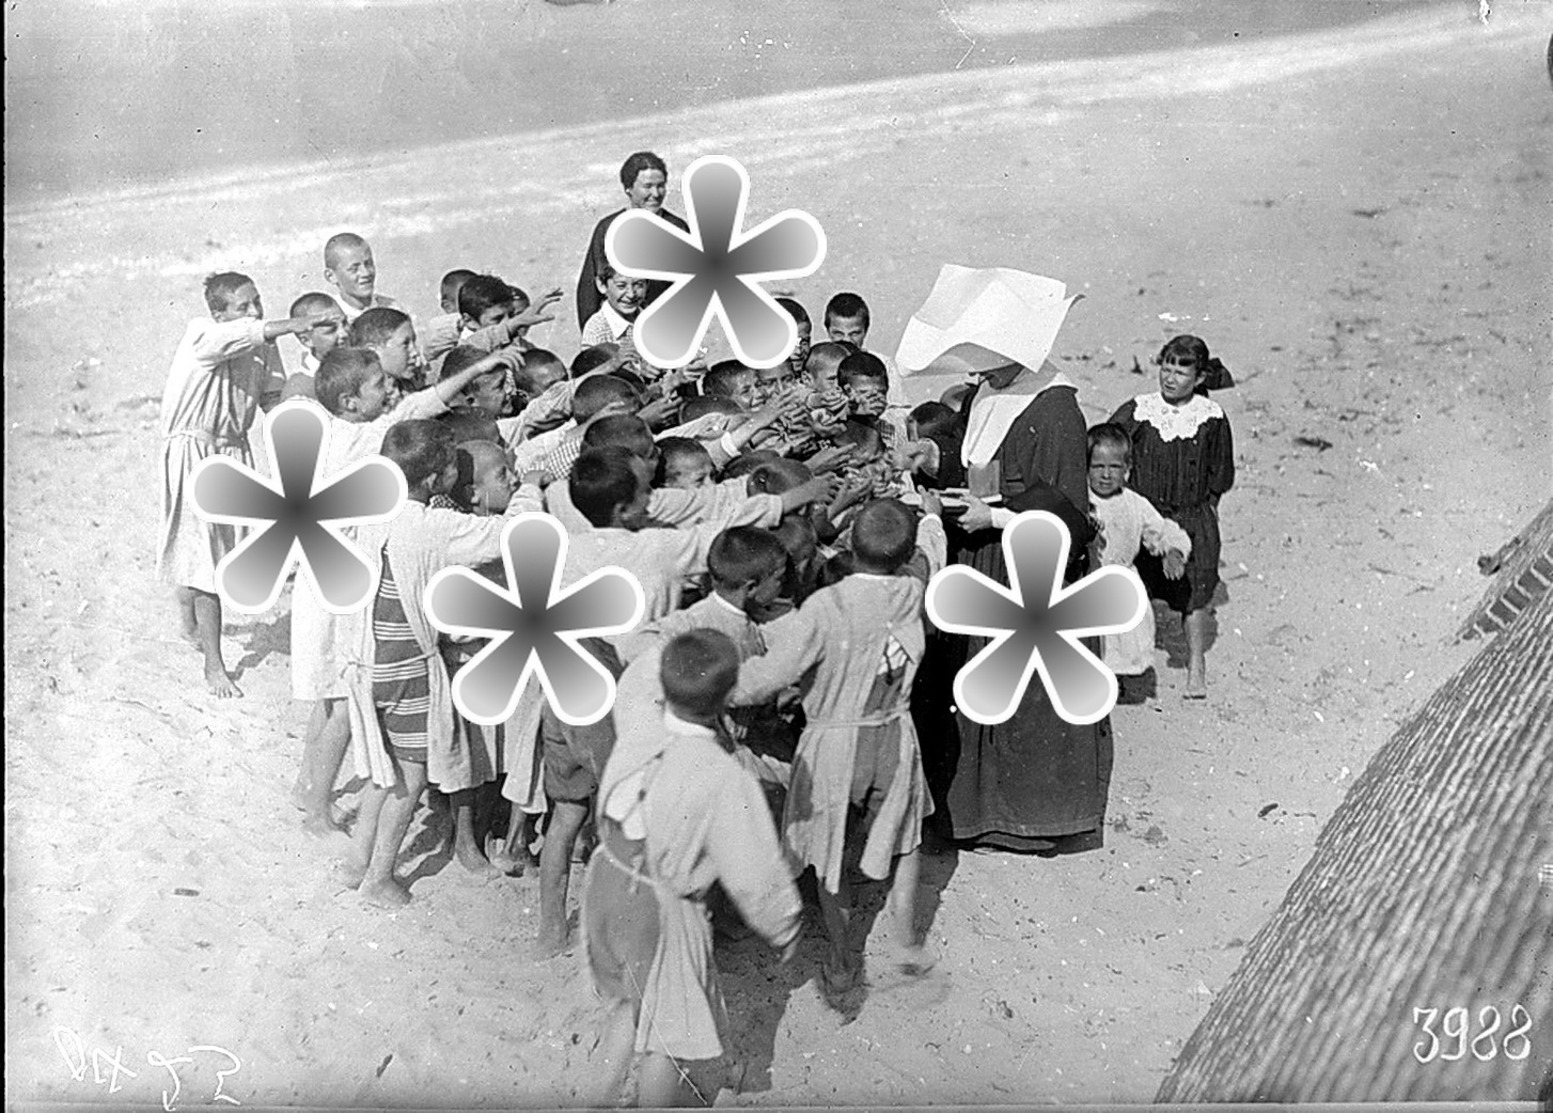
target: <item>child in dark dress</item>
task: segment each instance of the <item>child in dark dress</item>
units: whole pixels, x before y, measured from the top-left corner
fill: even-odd
[[[1159,354],[1160,392],[1139,396],[1120,407],[1110,420],[1127,431],[1132,443],[1132,469],[1129,486],[1184,529],[1192,541],[1186,576],[1174,581],[1165,576],[1159,558],[1140,552],[1136,567],[1152,597],[1163,600],[1183,615],[1189,654],[1186,699],[1206,699],[1205,650],[1207,613],[1219,583],[1220,538],[1217,503],[1234,482],[1233,440],[1230,425],[1221,407],[1207,396],[1209,390],[1233,387],[1233,381],[1223,363],[1211,357],[1205,342],[1195,336],[1178,336],[1167,342]]]

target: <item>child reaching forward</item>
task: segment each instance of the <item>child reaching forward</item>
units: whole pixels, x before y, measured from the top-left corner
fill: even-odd
[[[1131,568],[1141,546],[1161,560],[1166,580],[1181,580],[1192,547],[1190,538],[1179,525],[1163,517],[1146,498],[1127,488],[1132,443],[1123,427],[1107,423],[1095,426],[1088,433],[1089,459],[1088,477],[1092,512],[1100,527],[1100,564]],[[1141,679],[1152,667],[1156,631],[1152,609],[1145,608],[1141,622],[1129,632],[1104,635],[1103,661],[1117,675],[1121,685],[1121,702],[1142,702]]]
[[[1132,489],[1150,501],[1163,515],[1181,525],[1192,541],[1185,577],[1174,581],[1165,576],[1160,560],[1149,553],[1139,554],[1138,570],[1152,597],[1162,599],[1183,616],[1188,647],[1187,699],[1206,699],[1205,655],[1207,613],[1219,583],[1220,536],[1218,518],[1218,499],[1234,485],[1233,441],[1230,426],[1222,408],[1206,396],[1208,391],[1235,385],[1221,361],[1211,358],[1206,344],[1195,336],[1177,336],[1165,344],[1158,357],[1160,390],[1125,403],[1109,420],[1124,429],[1132,442]]]
[[[201,649],[208,689],[220,699],[242,696],[225,667],[221,649],[222,609],[215,582],[215,566],[237,546],[237,527],[207,522],[196,516],[192,502],[192,472],[202,460],[219,453],[253,465],[248,436],[261,405],[267,410],[277,402],[285,380],[274,342],[281,335],[306,333],[323,319],[313,315],[266,322],[258,289],[246,275],[230,272],[209,276],[203,289],[210,317],[191,320],[174,357],[162,399],[161,418],[164,476],[158,567],[162,577],[175,587],[183,635]]]
[[[922,973],[936,961],[917,940],[914,919],[922,822],[932,811],[910,708],[911,686],[924,649],[923,603],[926,579],[944,565],[947,547],[936,495],[925,493],[920,545],[926,558],[905,575],[900,572],[919,545],[919,526],[912,512],[898,502],[878,499],[860,509],[851,528],[855,573],[811,595],[798,610],[763,627],[768,654],[745,661],[731,704],[752,704],[768,699],[787,684],[800,683],[807,722],[795,756],[783,823],[784,842],[800,868],[813,867],[831,952],[821,972],[829,995],[847,993],[862,975],[849,938],[850,903],[844,858],[859,858],[862,873],[877,880],[895,874],[888,901],[898,966],[907,973]]]
[[[622,678],[614,714],[620,722],[620,742],[602,771],[597,820],[600,841],[586,874],[581,920],[589,967],[597,992],[610,1008],[600,1046],[605,1075],[591,1105],[608,1108],[614,1101],[636,1051],[645,1054],[638,1076],[638,1105],[652,1109],[682,1104],[678,1060],[706,1060],[721,1055],[726,1009],[718,983],[706,897],[714,882],[722,886],[749,925],[790,959],[801,930],[801,906],[758,783],[735,759],[719,724],[726,700],[739,675],[738,651],[726,634],[695,629],[643,654]],[[664,696],[665,708],[657,709],[654,688]]]

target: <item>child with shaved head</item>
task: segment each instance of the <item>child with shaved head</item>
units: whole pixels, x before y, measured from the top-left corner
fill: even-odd
[[[337,290],[336,299],[348,322],[352,322],[364,312],[375,307],[398,308],[398,301],[376,292],[377,273],[372,249],[362,237],[354,233],[342,232],[330,237],[325,245],[323,255],[325,280]]]

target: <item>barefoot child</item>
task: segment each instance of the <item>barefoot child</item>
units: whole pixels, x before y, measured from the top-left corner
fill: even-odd
[[[726,636],[710,629],[682,634],[642,657],[624,679],[614,715],[622,721],[621,742],[603,771],[598,814],[600,841],[585,878],[582,923],[589,967],[596,990],[609,1009],[600,1043],[603,1074],[592,1105],[613,1105],[636,1051],[645,1055],[638,1074],[638,1105],[657,1109],[684,1103],[677,1062],[719,1057],[726,1009],[718,983],[706,897],[714,882],[721,885],[748,924],[788,959],[794,953],[801,929],[801,906],[758,784],[733,758],[719,724],[726,698],[738,677],[738,651]],[[654,687],[665,696],[661,712],[652,696]],[[648,695],[635,694],[645,679]]]
[[[844,859],[856,854],[866,877],[884,879],[896,872],[887,903],[898,965],[908,972],[922,972],[934,962],[916,938],[914,921],[921,823],[932,810],[909,704],[911,686],[924,649],[923,601],[926,579],[944,565],[947,547],[936,496],[924,494],[925,515],[920,526],[912,512],[898,502],[879,499],[860,509],[851,528],[855,571],[831,587],[819,589],[797,611],[763,627],[768,653],[745,662],[731,704],[744,705],[764,701],[788,684],[801,683],[807,722],[795,756],[783,823],[784,842],[798,866],[814,868],[831,952],[822,971],[828,993],[842,994],[854,986],[862,972],[849,939],[850,904]],[[926,559],[907,576],[899,573],[920,543]]]
[[[1100,525],[1100,564],[1132,568],[1141,546],[1161,560],[1166,580],[1177,581],[1183,576],[1192,541],[1178,524],[1163,517],[1147,499],[1126,487],[1132,444],[1125,429],[1108,423],[1095,426],[1088,433],[1089,457],[1088,479],[1091,496],[1091,512]],[[1120,702],[1142,702],[1147,692],[1145,675],[1152,670],[1155,641],[1155,626],[1152,608],[1145,608],[1142,621],[1132,630],[1103,636],[1103,661],[1117,676],[1121,686]]]
[[[304,826],[317,834],[336,829],[330,814],[330,797],[350,738],[350,725],[345,698],[343,646],[338,640],[336,616],[325,610],[311,587],[299,587],[292,596],[292,697],[315,704],[304,735],[302,768],[293,791],[293,800],[304,813]],[[388,428],[403,419],[437,417],[482,369],[478,363],[428,389],[400,398],[373,350],[338,347],[323,359],[316,381],[318,401],[331,416],[326,452],[320,474],[336,475],[347,466],[377,452]]]
[[[431,496],[452,491],[458,479],[458,459],[451,433],[438,421],[410,420],[393,425],[383,438],[381,453],[404,473],[409,492],[405,508],[390,522],[361,528],[358,541],[380,562],[379,584],[370,613],[355,617],[349,686],[352,709],[363,724],[355,745],[358,772],[373,779],[360,808],[345,877],[371,903],[394,908],[409,903],[410,892],[393,874],[396,858],[428,782],[451,792],[472,787],[471,754],[456,730],[450,680],[437,648],[438,634],[423,610],[426,587],[436,573],[453,564],[477,565],[500,558],[504,519],[429,508]],[[492,870],[473,838],[472,823],[455,833],[455,850],[464,866],[475,873]],[[532,507],[508,505],[508,512]]]
[[[158,553],[160,576],[175,587],[184,636],[195,643],[203,654],[205,681],[218,699],[242,696],[226,669],[221,651],[222,609],[215,582],[215,566],[238,545],[236,526],[206,522],[196,515],[192,500],[194,467],[217,452],[252,465],[248,436],[261,406],[267,410],[278,401],[284,379],[274,341],[283,334],[303,334],[320,322],[312,316],[264,322],[262,303],[255,284],[245,275],[230,272],[209,276],[203,290],[210,317],[190,321],[172,361],[160,409],[163,453],[162,525]]]
[[[1195,336],[1178,336],[1167,342],[1158,356],[1160,392],[1137,397],[1121,406],[1110,420],[1124,429],[1132,442],[1130,487],[1184,529],[1192,543],[1185,577],[1174,581],[1166,577],[1159,558],[1140,553],[1137,569],[1152,597],[1162,599],[1183,616],[1188,647],[1188,673],[1185,698],[1206,699],[1205,655],[1207,615],[1219,583],[1220,538],[1217,503],[1234,482],[1233,440],[1230,426],[1222,408],[1207,396],[1207,391],[1234,386],[1228,371],[1220,361],[1210,357],[1206,344]]]

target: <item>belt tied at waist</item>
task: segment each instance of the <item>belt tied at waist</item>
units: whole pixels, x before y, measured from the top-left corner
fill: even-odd
[[[205,447],[214,449],[237,448],[248,448],[247,436],[237,437],[213,434],[203,430],[187,429],[170,431],[164,436],[168,440],[183,438],[195,440]]]
[[[879,712],[873,715],[855,718],[819,719],[808,719],[806,729],[856,728],[884,726],[907,718],[910,713],[910,705],[906,704],[891,710]]]

